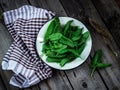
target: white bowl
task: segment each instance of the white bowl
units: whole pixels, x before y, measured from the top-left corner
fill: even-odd
[[[53,19],[51,20],[44,25],[39,32],[37,38],[36,43],[36,47],[38,54],[43,61],[48,65],[51,67],[56,68],[54,69],[65,70],[72,69],[76,67],[81,65],[82,63],[86,61],[88,56],[89,56],[91,49],[92,45],[92,41],[91,36],[89,38],[86,43],[86,47],[85,48],[81,54],[81,56],[80,54],[81,58],[77,58],[71,62],[70,62],[66,64],[62,67],[58,64],[60,63],[52,62],[47,62],[46,60],[47,56],[45,54],[43,55],[42,51],[43,39],[47,29],[50,23]],[[73,18],[69,17],[59,17],[61,25],[62,24],[63,25],[67,24],[65,23],[69,21],[69,20],[73,20],[73,21],[72,25],[75,26],[83,27],[84,29],[83,33],[84,32],[88,31],[88,30],[84,24],[77,20]]]

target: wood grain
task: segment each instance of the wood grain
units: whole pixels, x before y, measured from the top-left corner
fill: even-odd
[[[119,75],[120,73],[118,73],[119,71],[119,66],[116,61],[115,58],[116,57],[111,57],[111,55],[107,49],[104,43],[105,42],[100,42],[98,41],[103,41],[101,37],[100,39],[100,36],[93,32],[92,33],[92,28],[88,30],[91,30],[91,34],[94,35],[93,38],[93,44],[94,42],[93,47],[93,52],[90,53],[94,54],[94,51],[98,49],[103,49],[101,50],[105,51],[105,56],[104,60],[107,60],[105,61],[113,64],[113,68],[115,66],[117,67],[117,71],[117,72],[116,72],[113,72],[118,74]],[[76,7],[78,3],[79,5],[75,8],[80,8],[79,10],[81,9],[81,11],[85,11],[85,14],[90,17],[94,19],[100,21],[98,22],[102,22],[102,19],[101,21],[98,13],[97,13],[95,8],[90,1],[88,3],[88,0],[84,0],[84,1],[82,0],[78,0],[81,2],[79,2],[75,5],[75,2],[70,1],[73,3],[74,3],[74,4]],[[97,71],[101,73],[100,76],[102,73],[102,75],[101,79],[102,77],[105,81],[104,82],[106,86],[106,88],[116,88],[116,86],[119,87],[119,79],[118,81],[116,77],[115,79],[116,76],[112,73],[112,74],[114,77],[114,81],[112,77],[110,79],[109,75],[111,75],[112,70],[108,72],[107,73],[105,69],[103,70]],[[71,7],[69,5],[71,4],[66,4],[68,5],[67,7],[69,10],[70,14],[69,14],[70,16],[72,12],[73,14],[74,8],[74,6],[72,11],[72,8],[68,8]],[[65,4],[64,6],[66,7],[65,0],[64,1],[63,5],[64,4]],[[77,13],[78,15],[78,12],[74,12],[74,14]],[[84,8],[82,10],[81,6],[82,7]],[[88,6],[90,7],[86,7],[86,5]],[[115,60],[113,63],[113,59]],[[67,0],[66,3],[68,3]],[[81,7],[79,7],[80,4]],[[113,82],[116,81],[116,83]],[[102,24],[104,23],[99,23]],[[63,2],[62,0],[61,2]],[[104,24],[103,26],[105,26]]]
[[[111,51],[107,46],[105,43],[104,39],[98,35],[96,33],[92,32],[94,36],[93,37],[93,41],[94,45],[93,43],[94,50],[96,50],[100,48],[101,49],[104,51],[104,55],[103,60],[105,62],[112,63],[112,67],[104,69],[99,71],[101,75],[104,80],[104,82],[107,86],[109,89],[119,88],[120,80],[119,82],[118,75],[120,75],[120,70],[119,66],[120,66],[119,62],[119,58],[118,60],[114,55],[112,55]],[[80,0],[82,4],[83,5],[86,12],[88,16],[94,15],[91,17],[96,20],[98,20],[98,24],[99,23],[104,26],[105,26],[101,19],[99,15],[95,9],[94,4],[93,6],[91,1],[88,2],[87,0],[81,1],[83,0]],[[111,45],[112,50],[118,50],[115,48],[118,48],[117,45],[116,45],[114,40],[110,41],[109,42],[110,47]],[[85,5],[89,6],[90,7],[85,7]],[[93,53],[92,51],[91,55]],[[114,70],[112,69],[113,67],[114,69]]]
[[[70,83],[68,83],[69,82],[68,79],[66,79],[67,77],[66,76],[61,76],[65,74],[63,72],[60,73],[58,70],[55,70],[53,71],[53,77],[47,80],[47,84],[49,88],[49,90],[72,90],[72,87],[70,86]],[[62,74],[61,74],[62,73]],[[64,78],[64,79],[63,79]]]
[[[106,0],[97,0],[97,3],[96,0],[91,0],[95,3],[94,4],[98,11],[100,15],[104,21],[109,30],[113,36],[113,38],[114,38],[116,42],[120,49],[120,42],[119,44],[120,36],[120,30],[119,32],[120,26],[120,10],[118,6],[114,0],[108,0],[110,1]]]
[[[44,8],[48,10],[50,10],[54,12],[56,12],[54,13],[58,16],[66,16],[66,14],[62,6],[59,1],[60,0],[38,0],[40,1],[36,0],[29,0],[32,6],[33,5],[37,7],[41,7]],[[53,3],[54,3],[54,4],[53,5]]]
[[[5,90],[6,89],[2,79],[0,74],[0,90]]]

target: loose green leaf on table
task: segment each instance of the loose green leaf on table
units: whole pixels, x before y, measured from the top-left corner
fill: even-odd
[[[91,75],[92,78],[97,67],[98,69],[101,68],[105,68],[111,66],[111,64],[106,63],[102,63],[101,58],[102,60],[102,49],[101,51],[100,49],[96,51],[92,59],[91,68],[92,68]]]
[[[97,63],[97,65],[95,65],[99,68],[103,68],[111,66],[111,64],[103,63]]]

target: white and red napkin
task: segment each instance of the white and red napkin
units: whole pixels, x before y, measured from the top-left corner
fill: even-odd
[[[37,55],[36,50],[36,44],[35,46],[37,35],[42,26],[48,21],[53,18],[55,14],[50,11],[45,10],[45,9],[33,7],[33,6],[26,5],[17,9],[4,12],[4,20],[9,32],[11,35],[14,41],[10,47],[8,51],[5,55],[2,62],[2,68],[5,70],[11,70],[16,74],[11,78],[10,83],[11,84],[18,87],[23,88],[31,86],[35,84],[36,84],[42,80],[47,79],[45,78],[51,77],[52,72],[50,67],[45,64]]]

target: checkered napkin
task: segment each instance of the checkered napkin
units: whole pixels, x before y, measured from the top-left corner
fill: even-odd
[[[41,27],[49,20],[54,16],[54,15],[55,14],[50,11],[45,10],[45,9],[33,7],[33,6],[26,5],[17,9],[5,12],[4,13],[4,17],[5,23],[14,41],[10,47],[4,58],[3,57],[2,68],[5,70],[11,70],[16,74],[11,78],[10,83],[11,84],[21,88],[28,87],[37,83],[51,76],[52,73],[51,68],[41,61],[38,57],[35,49],[36,45],[35,46],[37,35]]]

